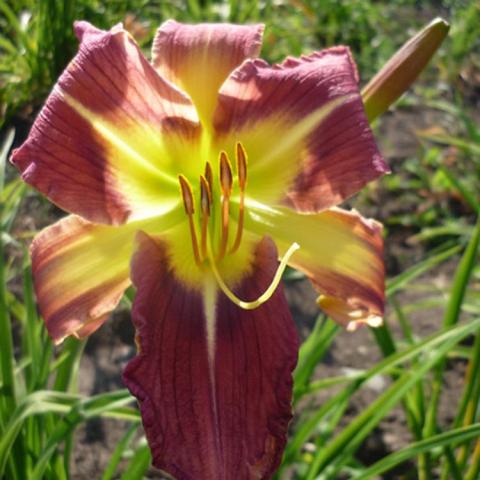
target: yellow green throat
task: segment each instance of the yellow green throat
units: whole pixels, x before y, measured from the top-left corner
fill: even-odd
[[[230,159],[225,151],[220,151],[219,160],[218,185],[214,184],[214,174],[210,163],[206,161],[204,173],[199,178],[199,202],[200,208],[197,213],[194,191],[191,184],[183,174],[178,177],[185,213],[187,217],[193,257],[198,270],[209,283],[212,276],[220,289],[231,301],[241,308],[248,310],[256,308],[265,302],[272,296],[278,285],[289,260],[293,253],[300,248],[297,243],[293,243],[284,255],[270,284],[264,292],[256,299],[252,301],[245,301],[237,297],[228,286],[222,275],[219,267],[228,256],[229,271],[227,275],[229,279],[244,275],[250,268],[250,261],[237,266],[231,260],[240,254],[243,258],[245,253],[241,249],[244,232],[245,200],[245,193],[247,182],[247,154],[242,144],[238,141],[235,148],[236,168],[237,175],[235,183],[238,189],[238,196],[235,202],[231,201],[234,188],[234,176]],[[236,232],[231,242],[230,216],[232,203],[236,204],[237,208],[236,223]],[[247,248],[248,255],[251,249]],[[200,235],[196,232],[198,227]]]

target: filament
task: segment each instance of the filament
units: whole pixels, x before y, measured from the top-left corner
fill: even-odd
[[[193,250],[195,261],[198,266],[202,265],[202,260],[200,255],[197,238],[195,226],[193,218],[193,214],[195,213],[195,206],[192,188],[189,182],[182,174],[178,177],[181,190],[181,193],[184,204],[185,211],[187,215]]]
[[[188,215],[189,225],[192,243],[193,250],[195,261],[198,266],[202,266],[202,259],[200,255],[196,233],[195,225],[194,224],[193,217],[190,215]]]

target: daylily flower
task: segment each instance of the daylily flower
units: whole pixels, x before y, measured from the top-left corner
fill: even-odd
[[[138,354],[125,369],[124,382],[140,402],[143,422],[155,465],[180,479],[232,479],[269,478],[280,462],[291,412],[292,371],[296,363],[298,344],[295,328],[279,281],[286,263],[306,274],[320,294],[319,306],[335,320],[351,329],[362,323],[378,325],[383,315],[384,283],[381,225],[334,206],[389,170],[377,150],[359,94],[357,70],[347,47],[336,47],[272,66],[257,58],[264,26],[182,25],[170,20],[161,26],[154,40],[152,64],[146,60],[130,35],[120,25],[103,32],[82,21],[74,26],[81,43],[79,52],[59,79],[24,144],[13,153],[12,161],[21,170],[23,179],[72,214],[38,234],[30,248],[38,304],[51,336],[57,342],[70,335],[85,337],[101,326],[132,281],[137,290],[132,315],[137,331]]]

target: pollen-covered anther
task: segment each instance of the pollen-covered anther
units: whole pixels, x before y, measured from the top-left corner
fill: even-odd
[[[241,193],[245,190],[247,179],[247,155],[245,149],[241,143],[237,141],[236,148],[236,155],[237,173],[239,186]]]
[[[212,168],[210,162],[207,161],[205,167],[205,171],[204,176],[209,186],[210,192],[214,191],[213,190],[213,173]]]
[[[198,266],[201,266],[202,262],[199,249],[193,215],[195,212],[195,207],[192,187],[188,181],[183,175],[179,175],[179,182],[184,205],[186,214],[188,218],[191,237],[192,245],[195,261]]]
[[[179,175],[179,180],[183,202],[184,203],[185,211],[188,216],[192,215],[195,213],[193,193],[191,185],[188,181],[183,175]]]
[[[201,250],[203,258],[205,259],[207,255],[207,244],[208,224],[211,212],[212,198],[211,190],[208,181],[202,174],[200,177],[200,197],[202,218],[201,221]]]
[[[245,196],[245,191],[247,179],[247,155],[243,145],[237,141],[235,154],[236,154],[237,173],[239,189],[240,189],[238,218],[237,229],[235,240],[230,252],[233,253],[239,248],[242,238],[244,222]]]
[[[201,206],[202,216],[210,216],[210,209],[212,202],[212,196],[211,192],[210,187],[205,177],[202,175],[200,176]]]
[[[229,206],[233,183],[233,177],[231,163],[226,153],[223,150],[220,154],[220,159],[219,164],[220,170],[219,172],[220,184],[222,195],[221,203],[222,213],[222,228],[219,252],[218,255],[218,260],[221,260],[224,256],[226,252],[228,242],[229,226]]]
[[[233,177],[231,163],[225,151],[220,152],[220,183],[223,196],[229,197],[231,195],[233,182]]]

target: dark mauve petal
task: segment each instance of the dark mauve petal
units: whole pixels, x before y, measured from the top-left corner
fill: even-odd
[[[276,291],[270,300],[256,310],[246,311],[236,306],[220,293],[215,307],[216,317],[215,355],[210,365],[202,293],[187,289],[175,276],[169,265],[165,245],[139,233],[139,246],[132,263],[132,274],[137,293],[133,308],[133,320],[137,329],[139,353],[128,365],[124,373],[124,382],[140,402],[143,423],[152,452],[154,465],[181,480],[269,479],[278,466],[285,445],[287,429],[291,415],[292,371],[296,363],[298,347],[297,335],[281,286]],[[256,246],[254,270],[235,291],[248,301],[256,298],[270,283],[278,264],[276,248],[271,240],[265,238]]]
[[[12,154],[12,161],[21,171],[23,179],[46,195],[60,207],[97,223],[120,224],[129,219],[146,217],[151,210],[157,210],[169,200],[179,196],[176,175],[170,182],[163,172],[168,166],[168,142],[177,144],[194,141],[198,134],[198,119],[192,103],[185,95],[157,74],[128,33],[118,25],[109,31],[102,31],[85,22],[76,22],[75,32],[81,41],[79,51],[61,76],[38,116],[25,143]],[[180,136],[182,141],[173,141]]]
[[[355,64],[347,47],[334,47],[299,59],[289,58],[282,64],[271,66],[262,60],[248,60],[236,69],[221,87],[214,117],[214,126],[218,144],[226,148],[237,140],[242,142],[249,156],[249,195],[266,204],[285,202],[301,211],[319,211],[333,206],[357,192],[366,184],[389,171],[378,150],[366,117],[358,86],[358,77]]]

